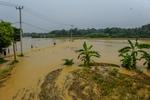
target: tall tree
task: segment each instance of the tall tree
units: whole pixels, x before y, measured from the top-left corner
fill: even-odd
[[[13,29],[10,23],[8,22],[1,21],[0,24],[0,52],[1,54],[4,49],[5,48],[9,46],[9,44],[10,46],[12,41],[13,37],[12,39],[13,35]]]

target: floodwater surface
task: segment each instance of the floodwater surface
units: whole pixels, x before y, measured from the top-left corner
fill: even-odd
[[[74,59],[75,64],[74,66],[81,64],[80,60],[77,59],[78,54],[74,51],[81,48],[84,41],[88,41],[86,42],[94,46],[93,48],[101,54],[101,58],[99,59],[95,59],[96,61],[101,62],[119,64],[120,66],[120,59],[118,56],[118,50],[127,45],[128,45],[127,41],[126,40],[104,39],[78,39],[73,41],[75,42],[69,42],[68,39],[58,39],[54,41],[58,44],[55,46],[53,46],[54,39],[36,39],[32,40],[27,38],[28,39],[24,39],[24,51],[26,52],[24,57],[20,59],[20,61],[15,67],[12,72],[12,74],[4,83],[2,87],[0,87],[0,100],[13,100],[11,99],[18,100],[25,100],[30,98],[34,98],[34,100],[38,100],[38,94],[40,91],[40,86],[46,75],[50,72],[59,68],[60,68],[64,67],[62,59],[68,58],[69,59]],[[148,40],[149,39],[145,40],[140,40],[140,42],[149,43],[150,43],[150,39]],[[31,44],[36,48],[32,49],[30,48]]]

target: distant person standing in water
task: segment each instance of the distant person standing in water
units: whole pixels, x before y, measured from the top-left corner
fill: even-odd
[[[31,43],[31,48],[33,48],[33,45]]]
[[[55,47],[56,43],[56,42],[54,42],[53,44]]]

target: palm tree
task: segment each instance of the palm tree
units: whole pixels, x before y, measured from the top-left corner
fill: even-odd
[[[88,46],[86,43],[86,41],[85,43],[84,41],[83,48],[76,51],[77,52],[79,53],[78,59],[82,59],[80,60],[84,62],[84,66],[89,67],[91,62],[91,58],[94,57],[100,58],[100,54],[97,52],[93,50],[92,49],[93,46],[92,45]]]
[[[150,47],[150,45],[148,44],[139,44],[137,38],[134,44],[131,40],[128,40],[129,46],[127,46],[119,50],[120,55],[119,56],[123,57],[125,60],[125,57],[128,57],[126,56],[127,54],[129,58],[130,55],[131,57],[132,58],[127,60],[132,60],[127,62],[130,62],[130,65],[126,64],[128,65],[124,65],[124,63],[122,64],[124,68],[125,67],[130,66],[132,68],[136,68],[136,66],[138,58],[138,54],[141,53],[145,52],[145,51],[141,49],[149,49]]]

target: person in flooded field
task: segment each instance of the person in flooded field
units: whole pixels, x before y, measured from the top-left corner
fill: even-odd
[[[56,42],[54,42],[53,44],[55,47],[56,43]]]
[[[31,43],[31,48],[33,48],[33,45]]]

